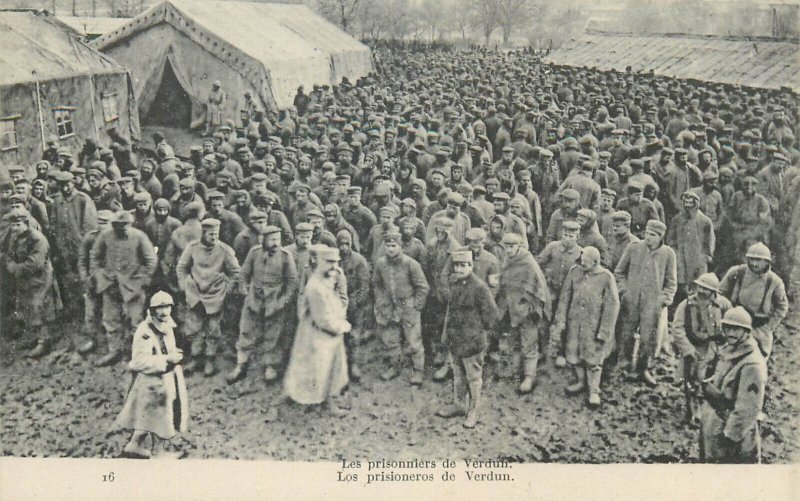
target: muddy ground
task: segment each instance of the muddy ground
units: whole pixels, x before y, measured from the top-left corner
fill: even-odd
[[[381,458],[499,458],[527,462],[594,463],[633,462],[645,463],[694,462],[698,456],[697,427],[684,423],[684,400],[681,390],[669,384],[676,360],[661,360],[656,373],[661,383],[656,390],[620,378],[604,385],[604,404],[598,412],[587,409],[583,397],[565,397],[564,388],[569,382],[569,373],[548,363],[540,371],[539,383],[532,394],[520,397],[515,390],[518,382],[509,377],[511,355],[505,355],[498,365],[487,367],[483,414],[478,428],[470,432],[461,426],[461,418],[447,420],[435,416],[436,408],[448,400],[450,385],[432,382],[430,371],[421,389],[410,386],[408,369],[398,378],[389,382],[380,381],[380,341],[374,340],[360,347],[365,379],[350,388],[352,411],[341,419],[286,403],[278,406],[278,418],[273,420],[268,408],[278,395],[279,385],[266,386],[261,371],[255,368],[245,381],[233,387],[226,385],[223,372],[207,380],[201,374],[187,377],[191,412],[190,431],[177,443],[192,458],[228,458],[294,460],[300,461]],[[97,354],[81,357],[69,349],[79,325],[73,322],[59,326],[60,341],[51,354],[39,361],[29,361],[15,344],[5,340],[0,358],[0,414],[2,455],[26,457],[118,457],[128,435],[110,428],[123,403],[130,378],[123,363],[99,369],[91,365]],[[798,442],[800,375],[800,335],[781,327],[770,372],[771,383],[768,418],[763,429],[765,462],[773,463],[795,462],[800,458]],[[227,371],[234,363],[229,353],[222,368]],[[787,320],[800,323],[795,307]]]

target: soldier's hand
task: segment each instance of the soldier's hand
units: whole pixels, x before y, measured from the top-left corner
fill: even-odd
[[[174,364],[177,364],[181,362],[183,357],[183,353],[179,350],[175,352],[167,354],[166,357],[167,362]]]

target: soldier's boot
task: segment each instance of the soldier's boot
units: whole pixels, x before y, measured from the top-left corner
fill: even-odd
[[[226,374],[226,382],[230,385],[235,383],[239,381],[245,377],[247,372],[248,364],[248,359],[240,354],[237,357],[237,364],[231,371]]]
[[[145,442],[150,435],[150,433],[145,431],[133,431],[131,438],[123,448],[123,455],[135,458],[150,458],[152,454],[151,448],[146,447]]]
[[[41,337],[39,337],[34,348],[26,354],[27,357],[33,359],[38,359],[42,357],[48,353],[49,347],[47,341]]]
[[[470,398],[469,407],[466,419],[463,424],[464,428],[471,429],[475,428],[478,422],[479,414],[479,409],[481,404],[482,384],[482,380],[468,381]]]
[[[354,382],[359,382],[362,378],[362,372],[358,366],[355,362],[351,362],[349,370],[350,379]]]
[[[267,383],[270,383],[274,381],[278,378],[278,373],[276,369],[272,366],[267,366],[264,373],[264,377]]]
[[[587,372],[585,368],[579,365],[575,365],[573,368],[576,380],[573,384],[566,386],[566,393],[570,395],[575,395],[583,391],[585,387],[585,380],[587,376]]]
[[[649,369],[651,364],[651,357],[641,357],[638,364],[636,368],[638,373],[639,379],[646,384],[649,388],[655,388],[658,384],[656,380],[652,374]]]
[[[181,451],[173,450],[169,445],[169,441],[165,439],[161,439],[157,437],[154,437],[153,458],[162,459],[181,459],[185,454]]]
[[[536,375],[538,364],[538,358],[524,360],[524,377],[518,389],[519,393],[524,394],[530,393],[534,389]]]
[[[100,358],[95,361],[94,365],[97,367],[102,367],[111,365],[117,362],[121,358],[121,353],[118,349],[110,348],[110,350],[107,354]]]
[[[204,368],[203,373],[204,377],[211,377],[216,374],[217,370],[212,357],[207,356],[205,360]]]
[[[446,363],[436,371],[433,377],[433,380],[438,382],[445,381],[449,377],[450,373],[450,367],[449,363]]]
[[[558,355],[555,362],[555,366],[559,368],[563,368],[567,366],[567,362],[565,357],[562,355]]]
[[[93,339],[89,339],[77,348],[77,352],[82,355],[85,355],[92,352],[96,348],[96,344]]]
[[[399,369],[394,365],[390,365],[380,376],[383,381],[387,381],[391,380],[395,378],[399,375]]]
[[[417,386],[422,385],[424,378],[424,374],[421,369],[413,368],[412,373],[410,380],[411,384]]]
[[[334,397],[328,397],[325,403],[325,408],[326,407],[329,414],[335,417],[343,417],[349,414],[348,410],[339,405],[339,399]]]
[[[201,355],[192,353],[187,362],[183,366],[183,370],[186,375],[191,374],[197,372],[203,367],[203,361]]]
[[[595,366],[587,369],[586,371],[589,389],[589,395],[588,404],[590,408],[598,408],[601,404],[601,400],[600,383],[602,375],[602,366]]]

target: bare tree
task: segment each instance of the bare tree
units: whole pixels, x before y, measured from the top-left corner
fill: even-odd
[[[541,1],[527,0],[495,0],[497,7],[500,26],[502,30],[502,35],[503,43],[507,44],[514,29],[523,26],[532,20],[535,14],[540,13],[544,7]]]
[[[475,25],[480,28],[484,37],[486,43],[488,44],[491,35],[500,24],[500,18],[498,14],[498,5],[501,0],[467,0],[469,9],[474,17]]]
[[[355,17],[363,0],[317,0],[317,9],[322,15],[335,22],[346,31],[350,31]]]

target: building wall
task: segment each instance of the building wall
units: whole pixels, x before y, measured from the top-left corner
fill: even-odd
[[[70,147],[75,152],[79,151],[85,139],[90,138],[108,142],[107,130],[115,126],[123,137],[136,139],[138,135],[138,117],[131,116],[132,104],[125,74],[81,76],[39,83],[39,99],[37,103],[35,82],[0,87],[0,117],[19,116],[15,121],[18,149],[0,152],[0,162],[7,165],[17,163],[26,166],[32,175],[35,162],[41,158],[42,146],[42,128],[45,137],[59,133],[54,112],[60,107],[68,107],[74,133],[61,139],[61,145]],[[104,117],[103,96],[111,94],[107,100],[116,102],[117,119],[109,121]],[[39,104],[41,108],[41,127],[39,120]]]

